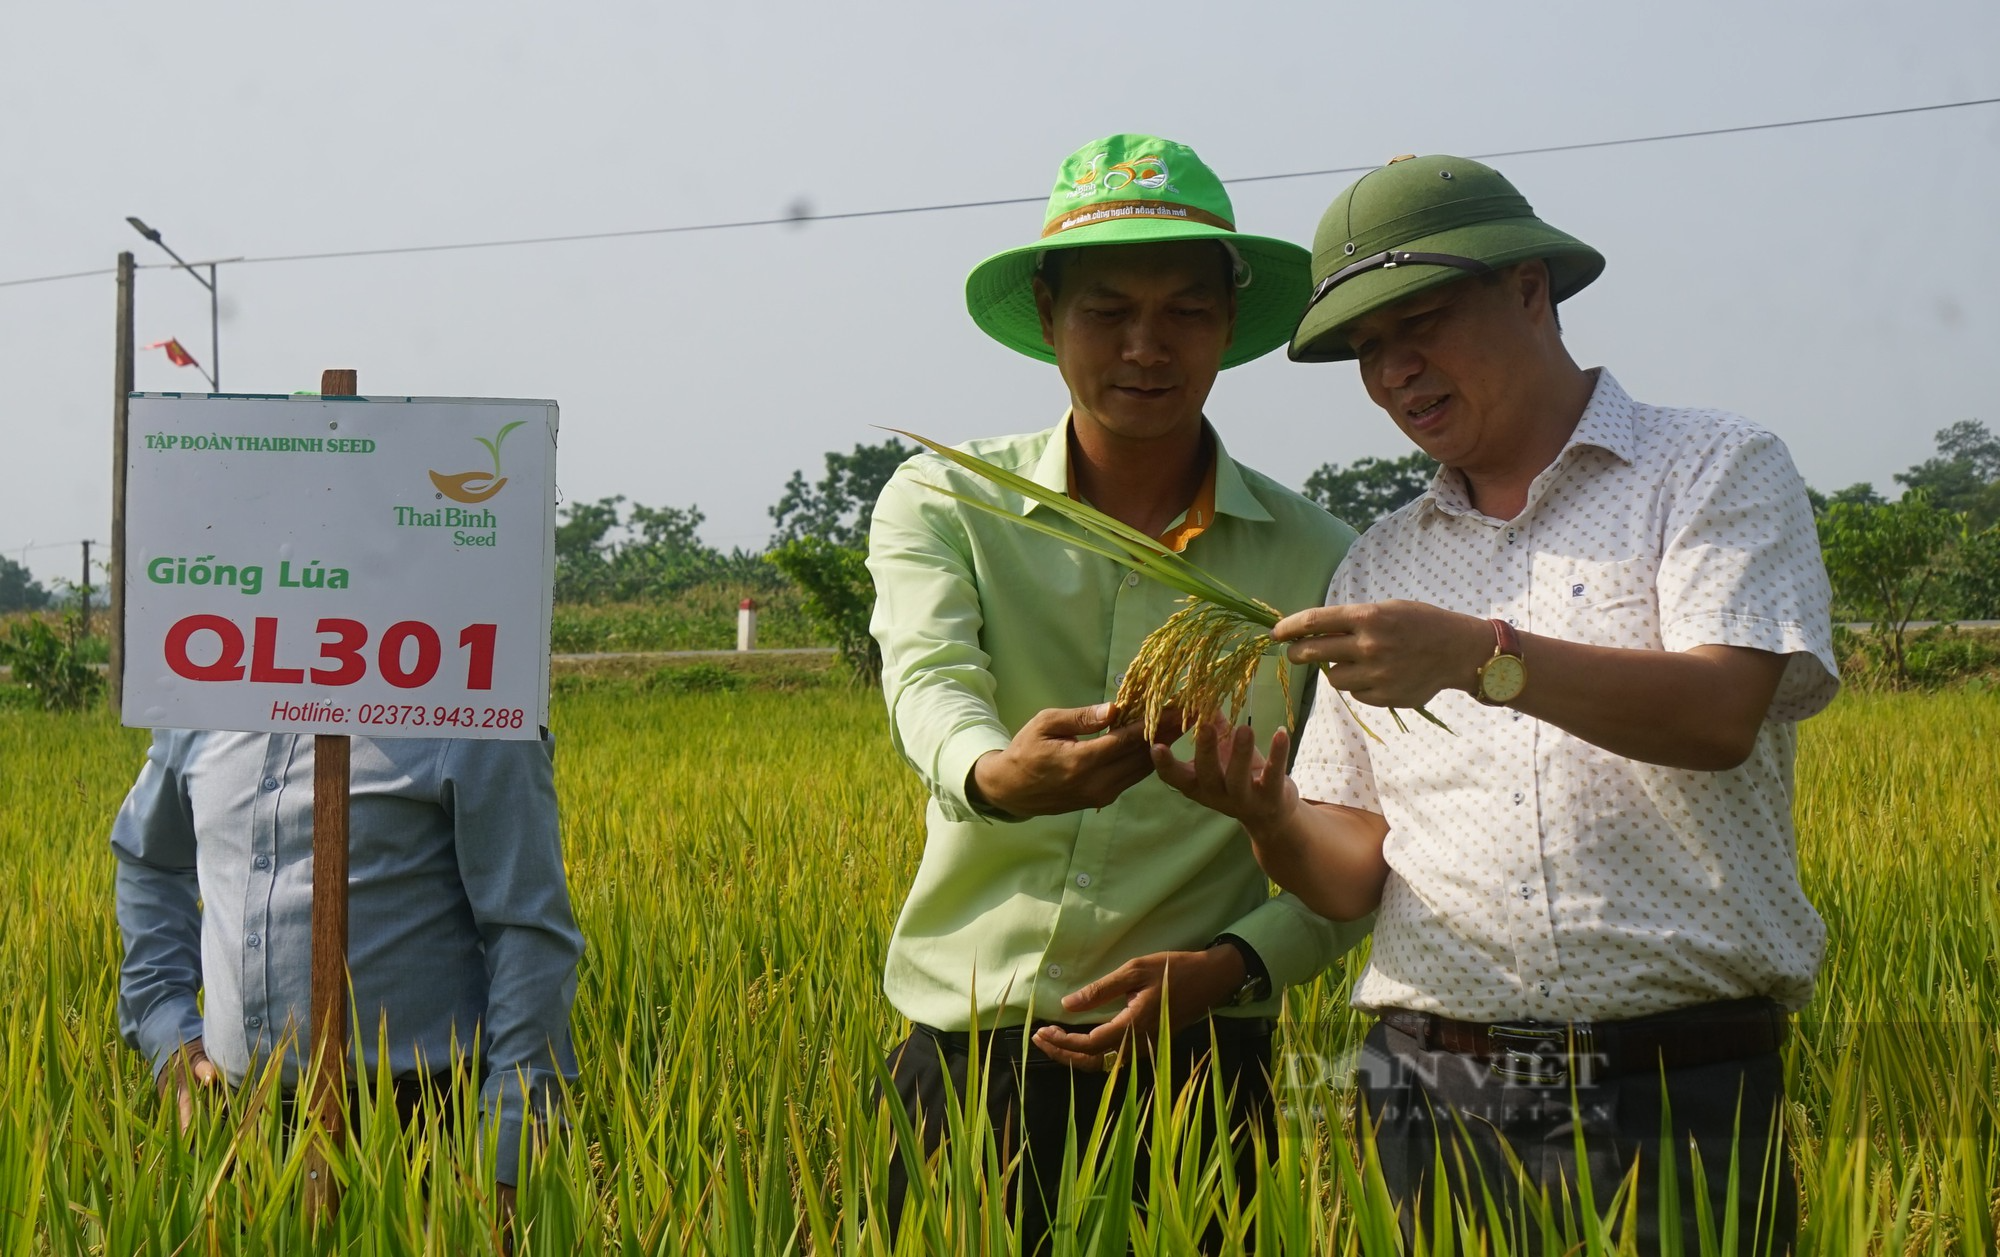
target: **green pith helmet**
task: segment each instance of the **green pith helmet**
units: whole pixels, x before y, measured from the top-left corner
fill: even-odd
[[[1312,251],[1312,289],[1288,353],[1300,362],[1337,361],[1355,357],[1341,329],[1356,319],[1386,305],[1470,274],[1482,274],[1537,257],[1547,261],[1554,299],[1561,302],[1599,276],[1605,261],[1595,249],[1541,221],[1525,199],[1501,173],[1470,159],[1435,155],[1400,158],[1361,177],[1336,197],[1319,222]]]
[[[1190,148],[1152,135],[1115,134],[1082,146],[1063,163],[1051,195],[1040,240],[992,256],[975,268],[966,282],[967,307],[977,325],[1002,344],[1042,361],[1054,362],[1054,352],[1043,338],[1031,283],[1044,254],[1053,249],[1190,240],[1214,240],[1228,246],[1236,262],[1237,312],[1233,339],[1220,360],[1224,369],[1253,359],[1286,342],[1306,298],[1309,257],[1304,249],[1289,242],[1236,232],[1231,202],[1220,180]]]

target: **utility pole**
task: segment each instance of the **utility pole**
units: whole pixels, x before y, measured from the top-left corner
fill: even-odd
[[[213,390],[220,393],[219,342],[219,291],[217,286],[216,264],[212,262],[208,264],[209,278],[208,282],[211,310],[211,342],[210,381]]]
[[[111,556],[106,580],[110,592],[109,695],[113,709],[122,710],[126,609],[124,586],[126,554],[126,498],[129,398],[134,386],[135,339],[134,330],[134,290],[135,264],[132,252],[120,252],[117,262],[116,335],[114,369],[112,512]]]
[[[80,637],[87,638],[89,633],[91,583],[90,549],[93,542],[86,539],[81,542],[82,550],[82,563],[81,582],[79,589],[81,599],[80,608]]]

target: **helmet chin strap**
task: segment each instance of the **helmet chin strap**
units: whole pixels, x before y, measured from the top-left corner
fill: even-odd
[[[1450,266],[1476,274],[1489,274],[1494,270],[1489,264],[1480,260],[1456,255],[1436,253],[1386,250],[1354,262],[1327,276],[1316,285],[1307,306],[1308,310],[1341,284],[1361,274],[1378,269],[1389,269],[1408,264]]]

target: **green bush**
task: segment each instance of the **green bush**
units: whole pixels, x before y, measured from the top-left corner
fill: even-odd
[[[1948,593],[1957,618],[1969,620],[2000,620],[2000,523],[1978,532],[1969,533],[1958,547],[1953,568],[1947,578]]]
[[[1990,638],[1961,632],[1951,632],[1939,627],[1919,635],[1907,645],[1906,662],[1911,680],[1921,687],[1934,688],[2000,671],[2000,643]]]
[[[882,665],[879,647],[868,630],[875,603],[875,589],[865,565],[865,549],[835,543],[816,536],[800,536],[768,551],[765,560],[778,568],[803,595],[803,609],[831,641],[858,683],[872,686],[879,683]]]
[[[2000,685],[2000,632],[1945,624],[1934,625],[1910,636],[1904,645],[1903,670],[1899,671],[1889,658],[1886,639],[1879,633],[1855,630],[1836,623],[1833,633],[1834,652],[1846,688],[1864,691],[1913,687],[1926,690],[1963,689],[1969,692],[1987,692]]]
[[[1949,616],[1947,582],[1957,545],[1965,536],[1964,516],[1937,508],[1925,492],[1913,491],[1896,503],[1872,504],[1833,502],[1816,519],[1836,617],[1870,621],[1870,633],[1888,670],[1903,684],[1914,683],[1907,656],[1910,626],[1915,621]]]
[[[81,648],[83,641],[79,619],[73,611],[64,617],[60,633],[42,618],[23,619],[10,625],[6,639],[0,639],[0,662],[11,666],[15,682],[33,692],[42,708],[51,711],[76,711],[92,703],[105,687],[104,677],[87,661]]]

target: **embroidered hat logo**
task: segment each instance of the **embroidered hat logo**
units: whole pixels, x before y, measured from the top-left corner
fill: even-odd
[[[1148,154],[1105,167],[1109,153],[1101,152],[1094,156],[1086,169],[1075,178],[1069,196],[1075,199],[1116,192],[1131,185],[1151,191],[1179,191],[1171,185],[1169,168],[1159,155]]]

